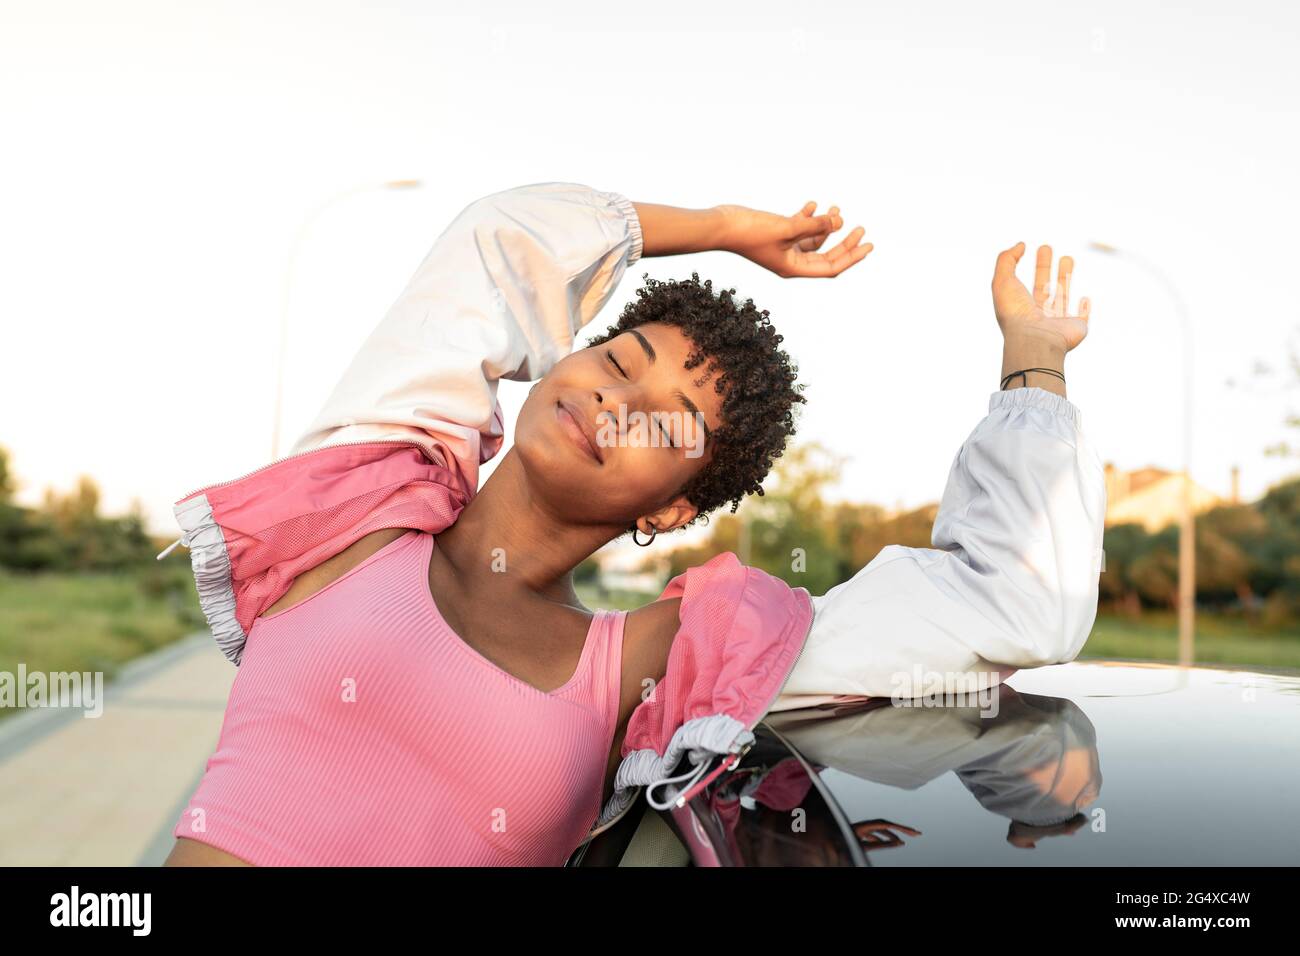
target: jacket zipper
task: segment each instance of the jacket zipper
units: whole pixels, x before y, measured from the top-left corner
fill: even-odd
[[[278,458],[239,477],[201,487],[184,495],[180,501],[184,501],[202,492],[206,492],[242,481],[281,463],[330,448],[376,444],[409,444],[420,448],[423,452],[423,447],[418,440],[403,438],[387,439],[379,438],[324,445]],[[166,548],[156,559],[160,560],[178,545],[184,542],[184,535]]]

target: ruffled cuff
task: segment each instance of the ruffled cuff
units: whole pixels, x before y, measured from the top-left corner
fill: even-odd
[[[1009,390],[995,392],[990,396],[989,413],[1003,409],[1024,408],[1041,408],[1068,420],[1075,428],[1082,429],[1081,411],[1065,398],[1037,387],[1023,387]]]
[[[643,235],[641,225],[633,203],[625,196],[617,192],[607,191],[603,194],[623,216],[628,226],[629,233],[632,239],[632,244],[627,257],[627,267],[633,266],[643,255]]]
[[[233,585],[230,558],[222,530],[215,520],[207,496],[201,493],[172,507],[183,533],[182,541],[187,546],[200,605],[215,640],[225,657],[238,666],[247,637],[236,616],[236,598]]]

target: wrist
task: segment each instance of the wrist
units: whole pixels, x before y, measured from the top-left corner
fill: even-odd
[[[739,239],[741,231],[737,225],[734,206],[718,205],[705,210],[711,217],[712,224],[710,230],[713,242],[712,248],[717,251],[738,252],[740,247]]]
[[[731,225],[731,217],[718,207],[695,209],[647,203],[632,203],[642,231],[642,256],[646,258],[694,253],[729,248],[724,244],[735,231]]]
[[[1044,333],[1033,330],[1018,330],[1005,335],[1003,345],[1003,374],[1025,367],[1046,367],[1062,371],[1067,350],[1061,337],[1050,332]]]
[[[1059,349],[1063,352],[1070,351],[1065,336],[1058,331],[1036,323],[1029,322],[1010,326],[1003,329],[1004,343],[1013,343],[1027,347]]]
[[[1013,369],[999,384],[999,391],[1010,391],[1020,388],[1038,388],[1066,398],[1064,375],[1047,368]]]
[[[1063,375],[1066,349],[1059,337],[1030,329],[1014,331],[1005,337],[1000,382],[1013,373],[1028,369],[1047,369]],[[1015,376],[1007,385],[1007,389],[1018,387],[1040,387],[1060,395],[1065,396],[1065,381],[1047,372],[1029,372],[1024,376]]]

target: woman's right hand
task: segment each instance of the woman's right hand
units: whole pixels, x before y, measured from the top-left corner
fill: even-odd
[[[1079,302],[1078,313],[1071,315],[1069,309],[1069,291],[1073,268],[1073,258],[1064,255],[1059,262],[1056,288],[1049,294],[1052,258],[1051,246],[1040,246],[1037,252],[1034,286],[1032,295],[1016,275],[1016,267],[1026,248],[1022,242],[998,255],[992,285],[996,317],[1005,339],[1024,336],[1043,339],[1067,352],[1077,346],[1087,334],[1091,302],[1085,297]]]
[[[721,205],[713,208],[722,216],[724,238],[720,247],[750,260],[782,277],[834,277],[862,261],[873,249],[872,242],[861,243],[865,230],[860,226],[853,229],[844,240],[825,252],[818,251],[831,234],[843,226],[838,206],[832,206],[826,214],[815,215],[816,202],[808,202],[794,215],[786,216],[735,205]]]

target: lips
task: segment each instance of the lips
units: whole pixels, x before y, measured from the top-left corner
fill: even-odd
[[[598,446],[594,430],[584,417],[571,405],[561,400],[556,404],[556,418],[577,447],[595,460],[598,464],[603,464],[604,459],[602,450]]]

